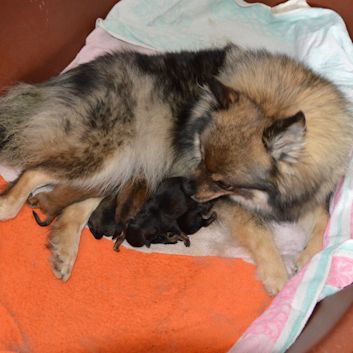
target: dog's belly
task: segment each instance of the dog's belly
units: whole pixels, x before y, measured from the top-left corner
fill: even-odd
[[[105,193],[117,187],[125,184],[135,178],[140,177],[144,177],[149,187],[154,188],[162,179],[168,175],[174,160],[172,150],[166,146],[158,146],[146,148],[141,148],[141,145],[133,144],[132,146],[126,147],[120,150],[116,150],[114,154],[105,159],[97,171],[86,178],[77,178],[77,184],[88,188],[101,189]],[[156,152],[157,148],[159,151],[158,155]]]

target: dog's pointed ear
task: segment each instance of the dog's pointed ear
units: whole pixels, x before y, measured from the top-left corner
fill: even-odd
[[[228,109],[231,104],[236,103],[239,99],[239,93],[235,90],[225,85],[215,78],[212,78],[207,81],[207,84],[211,93],[212,93],[216,100],[218,105],[217,108],[220,109]]]
[[[294,163],[297,161],[305,143],[306,123],[305,116],[303,112],[300,111],[292,116],[284,119],[278,120],[263,131],[263,141],[266,148],[275,160],[280,161],[284,161],[290,163]]]

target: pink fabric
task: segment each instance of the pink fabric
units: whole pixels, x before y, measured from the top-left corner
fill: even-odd
[[[292,278],[274,300],[268,309],[256,320],[252,324],[230,351],[230,353],[246,353],[259,352],[263,353],[284,352],[293,342],[304,326],[316,303],[325,296],[325,287],[330,286],[332,291],[336,291],[353,283],[353,228],[353,192],[351,182],[353,175],[353,159],[351,165],[345,178],[338,186],[331,203],[331,217],[324,236],[324,250],[313,258],[297,275]],[[307,304],[304,300],[312,300],[307,306],[309,308],[307,312],[303,312],[302,304]],[[291,335],[291,330],[297,330],[296,335]],[[318,278],[319,273],[323,279]]]
[[[341,257],[334,256],[332,259],[332,262],[330,270],[327,281],[327,284],[341,289],[351,284],[353,276],[353,259],[348,257],[341,256]]]
[[[306,269],[304,268],[301,272],[292,278],[281,292],[277,295],[268,309],[257,319],[253,323],[243,335],[234,348],[229,353],[252,353],[254,352],[269,353],[273,352],[273,346],[281,334],[289,317],[289,315],[292,309],[291,303],[296,293],[296,291],[304,276]]]
[[[132,50],[147,54],[151,54],[156,53],[156,51],[139,46],[128,43],[114,37],[109,34],[102,29],[98,27],[87,37],[85,46],[83,47],[73,61],[66,67],[64,71],[66,71],[78,65],[83,63],[88,62],[99,56],[108,52],[117,51],[130,51]]]

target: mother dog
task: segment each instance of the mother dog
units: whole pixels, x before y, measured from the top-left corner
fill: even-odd
[[[203,201],[225,195],[233,203],[222,207],[226,216],[231,208],[241,213],[239,227],[231,212],[231,227],[253,254],[260,276],[269,292],[276,293],[286,281],[287,274],[271,238],[268,221],[299,221],[313,215],[310,222],[316,245],[310,245],[317,251],[317,231],[327,219],[326,200],[344,171],[352,139],[352,119],[345,99],[335,86],[298,63],[284,56],[254,51],[243,51],[234,45],[221,49],[147,56],[134,53],[108,54],[39,85],[19,85],[10,90],[0,101],[0,163],[23,170],[21,177],[0,199],[0,220],[14,218],[32,190],[46,184],[69,185],[81,189],[84,196],[71,202],[93,196],[99,196],[69,205],[54,225],[50,238],[54,274],[65,281],[69,277],[76,257],[81,229],[101,198],[136,176],[143,175],[152,190],[166,175],[190,175],[198,165],[199,190],[195,197]]]

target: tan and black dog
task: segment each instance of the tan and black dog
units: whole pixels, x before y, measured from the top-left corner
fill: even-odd
[[[284,284],[288,277],[272,238],[269,222],[293,221],[304,224],[312,234],[312,240],[298,261],[299,267],[320,248],[321,234],[327,220],[326,202],[340,177],[344,174],[352,142],[352,116],[345,98],[333,84],[296,61],[284,56],[261,51],[243,50],[231,44],[225,48],[195,52],[170,53],[152,56],[134,53],[107,54],[39,85],[19,85],[10,90],[0,101],[0,163],[23,170],[23,174],[12,188],[0,198],[0,221],[15,217],[30,193],[36,188],[46,184],[69,185],[91,192],[98,192],[99,197],[73,203],[82,199],[72,199],[52,227],[50,238],[53,269],[58,278],[68,280],[77,254],[81,230],[102,198],[141,174],[152,191],[164,177],[191,175],[199,164],[198,177],[199,189],[194,198],[204,201],[219,197],[227,198],[226,206],[220,206],[232,231],[250,251],[258,267],[259,276],[270,293],[276,293]]]
[[[352,129],[353,120],[344,97],[332,83],[314,73],[295,61],[284,56],[276,56],[263,52],[245,52],[234,55],[234,61],[218,78],[225,84],[219,95],[225,103],[226,109],[214,111],[212,122],[201,137],[203,161],[197,172],[198,185],[197,200],[206,201],[223,196],[224,201],[218,203],[218,214],[229,227],[237,238],[250,252],[258,267],[258,274],[270,294],[276,294],[287,281],[288,275],[272,239],[272,225],[277,222],[298,222],[310,235],[309,243],[296,262],[297,268],[301,268],[322,246],[323,235],[328,219],[328,200],[337,183],[344,173],[353,140]]]

